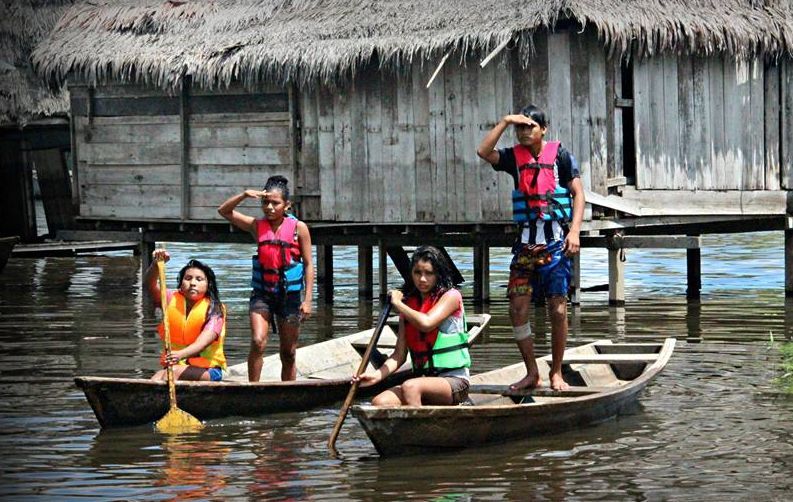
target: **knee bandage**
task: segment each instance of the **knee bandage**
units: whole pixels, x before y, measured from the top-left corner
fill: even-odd
[[[513,333],[516,341],[520,341],[531,337],[531,328],[529,323],[521,326],[512,327]]]

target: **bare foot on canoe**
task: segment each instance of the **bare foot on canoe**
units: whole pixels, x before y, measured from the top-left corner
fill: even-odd
[[[553,373],[549,375],[550,377],[550,381],[551,389],[554,390],[561,391],[565,390],[569,390],[570,386],[564,380],[561,374],[557,373]]]
[[[530,389],[538,387],[541,385],[541,380],[538,374],[531,375],[527,374],[524,378],[510,385],[510,390],[515,390]]]

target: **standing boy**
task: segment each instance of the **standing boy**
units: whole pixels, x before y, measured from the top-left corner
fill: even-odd
[[[529,318],[532,289],[546,297],[551,319],[552,343],[552,367],[549,375],[551,388],[562,391],[570,387],[562,378],[562,363],[568,330],[567,309],[567,295],[572,274],[571,257],[580,251],[580,230],[583,218],[585,200],[578,167],[573,155],[557,141],[544,141],[548,123],[545,112],[530,104],[518,114],[505,116],[483,139],[477,150],[478,155],[492,165],[495,170],[509,173],[513,178],[515,188],[512,193],[513,219],[519,226],[520,234],[514,246],[508,288],[512,328],[527,370],[527,376],[512,385],[513,389],[533,388],[542,384],[535,358]],[[514,125],[518,143],[512,147],[496,149],[496,144],[509,125]]]

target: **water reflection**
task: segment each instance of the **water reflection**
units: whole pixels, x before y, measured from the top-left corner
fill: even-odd
[[[793,333],[793,299],[784,298],[781,235],[704,237],[702,300],[690,303],[685,297],[685,252],[631,249],[626,269],[626,306],[610,308],[606,292],[583,293],[579,306],[570,307],[570,346],[604,338],[616,341],[657,341],[672,335],[680,341],[669,366],[642,395],[640,411],[613,421],[561,435],[528,439],[475,450],[402,459],[380,459],[356,421],[348,417],[338,443],[342,458],[330,459],[324,446],[339,410],[332,408],[246,419],[216,420],[198,435],[165,438],[148,427],[101,432],[86,399],[71,381],[76,374],[149,377],[158,366],[159,345],[151,301],[141,294],[139,262],[126,253],[72,258],[11,259],[0,279],[0,403],[0,448],[13,454],[0,455],[0,497],[151,499],[194,497],[212,499],[449,499],[708,499],[731,498],[785,499],[791,490],[793,399],[780,396],[773,384],[780,362],[775,346]],[[232,363],[245,360],[250,336],[247,315],[250,246],[168,244],[176,264],[195,256],[218,270],[222,297],[230,309],[227,356]],[[339,248],[334,265],[338,287],[333,305],[315,304],[316,315],[302,326],[300,343],[306,344],[370,327],[381,308],[380,300],[358,301],[356,248]],[[468,313],[486,311],[493,316],[490,327],[471,350],[476,373],[519,361],[509,322],[504,294],[509,257],[506,249],[492,251],[491,304],[478,306],[465,302]],[[582,259],[582,285],[589,286],[606,282],[601,250],[587,250]],[[548,315],[538,307],[532,322],[540,355],[550,350]],[[451,248],[450,252],[466,278],[471,278],[470,249]],[[389,271],[389,288],[402,284],[396,271]],[[268,345],[268,354],[277,351],[277,334]],[[464,297],[471,298],[471,282],[463,284]]]

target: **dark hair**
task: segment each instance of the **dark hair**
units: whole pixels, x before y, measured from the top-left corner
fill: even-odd
[[[531,103],[520,110],[520,114],[528,117],[534,120],[540,127],[545,128],[547,127],[548,123],[547,117],[544,111]]]
[[[207,279],[207,294],[210,300],[210,305],[207,314],[207,318],[216,315],[225,315],[225,308],[220,300],[215,273],[209,266],[196,259],[190,259],[184,267],[179,271],[178,278],[177,289],[181,288],[181,283],[187,270],[191,268],[195,268],[201,270],[205,275]]]
[[[269,191],[276,190],[281,192],[285,202],[289,200],[289,195],[288,180],[283,176],[279,175],[275,175],[268,178],[266,182],[264,187],[264,191]]]
[[[451,265],[444,254],[437,248],[433,246],[419,246],[414,252],[411,259],[410,264],[411,279],[402,287],[402,292],[407,296],[412,296],[420,294],[412,281],[412,272],[419,261],[426,261],[431,264],[435,273],[437,280],[435,287],[430,294],[434,297],[439,297],[454,287],[451,271]]]

